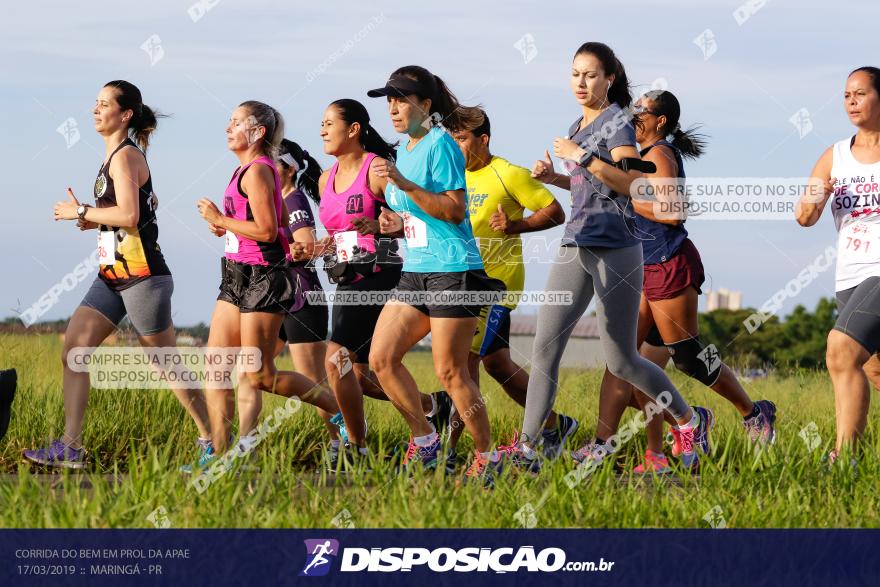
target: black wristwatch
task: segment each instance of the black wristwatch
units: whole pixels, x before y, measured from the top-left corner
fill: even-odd
[[[84,204],[81,204],[76,210],[78,218],[81,220],[85,220],[85,218],[84,217],[89,206]]]
[[[587,151],[585,155],[580,158],[577,163],[580,167],[586,168],[590,160],[596,156],[592,151]]]

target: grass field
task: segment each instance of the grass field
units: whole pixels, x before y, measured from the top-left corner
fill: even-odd
[[[51,482],[21,462],[20,451],[59,435],[63,424],[58,336],[0,336],[2,368],[17,367],[20,383],[11,426],[0,447],[0,527],[153,527],[148,517],[161,506],[171,527],[330,527],[344,523],[360,527],[519,527],[525,522],[540,527],[709,527],[704,518],[711,510],[730,527],[880,527],[880,466],[876,417],[872,417],[857,478],[845,466],[828,470],[820,461],[834,440],[833,398],[827,374],[809,372],[787,378],[771,378],[746,385],[753,398],[771,398],[779,408],[779,439],[772,449],[756,456],[748,446],[739,415],[718,396],[675,373],[671,375],[692,403],[710,406],[717,412],[712,455],[704,460],[701,477],[637,481],[618,475],[610,463],[573,490],[563,480],[572,467],[570,459],[562,459],[538,478],[502,477],[494,491],[459,485],[441,475],[403,479],[395,476],[391,465],[377,459],[372,473],[329,484],[314,474],[326,436],[316,413],[305,405],[257,449],[261,474],[241,477],[225,475],[200,495],[188,485],[189,479],[178,472],[178,466],[192,459],[196,430],[170,392],[92,391],[84,435],[92,465],[87,475],[65,475]],[[594,432],[600,371],[564,371],[557,403],[559,411],[577,417],[583,425],[568,448],[576,448]],[[408,435],[405,425],[389,403],[367,400],[373,453],[388,453]],[[483,385],[495,437],[506,441],[521,422],[521,412],[484,373]],[[415,353],[406,360],[423,390],[437,389],[428,353]],[[621,452],[627,469],[644,450],[643,439],[636,437]],[[811,452],[798,433],[813,421],[823,441]],[[282,404],[283,399],[271,397],[264,402],[264,411]],[[473,446],[464,438],[459,450],[462,455]],[[279,364],[290,368],[288,357]]]

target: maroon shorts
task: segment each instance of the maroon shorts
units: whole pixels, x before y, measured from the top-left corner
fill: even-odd
[[[644,266],[644,275],[643,290],[647,300],[654,301],[674,298],[689,287],[693,286],[698,293],[702,293],[700,288],[705,279],[703,265],[699,253],[694,245],[690,240],[686,239],[674,256],[665,262],[656,264],[648,264]]]

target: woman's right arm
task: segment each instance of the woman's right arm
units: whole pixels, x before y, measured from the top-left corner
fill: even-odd
[[[831,146],[821,156],[814,167],[808,182],[807,188],[801,196],[795,208],[795,217],[799,225],[807,227],[812,226],[818,221],[827,202],[834,189],[835,179],[830,177],[833,160],[833,152]]]

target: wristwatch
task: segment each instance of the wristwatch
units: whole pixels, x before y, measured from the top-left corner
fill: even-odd
[[[80,220],[85,220],[84,216],[85,216],[88,206],[86,205],[81,205],[76,208],[77,215]]]
[[[588,151],[578,160],[577,164],[585,169],[590,160],[595,157],[594,152]]]

